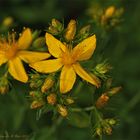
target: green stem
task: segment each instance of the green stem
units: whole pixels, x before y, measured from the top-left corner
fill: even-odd
[[[100,135],[99,138],[99,140],[102,140],[102,135]]]
[[[90,111],[95,109],[95,106],[88,106],[90,107],[80,108],[71,108],[71,111],[76,112],[86,111]]]
[[[96,108],[95,106],[88,106],[90,107],[80,108],[71,108],[71,111],[76,112],[89,111],[90,111],[94,110],[96,115],[100,121],[101,119],[102,121],[102,118],[100,114]]]

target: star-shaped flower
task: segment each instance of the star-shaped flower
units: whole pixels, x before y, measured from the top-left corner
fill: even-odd
[[[28,77],[25,70],[21,60],[25,61],[27,63],[32,63],[38,61],[43,60],[49,57],[51,55],[47,53],[38,52],[28,51],[26,50],[30,45],[32,41],[32,34],[30,29],[28,28],[26,29],[25,29],[18,40],[17,42],[15,39],[15,35],[14,33],[9,35],[7,40],[4,38],[0,38],[0,66],[5,63],[9,64],[8,65],[8,70],[11,75],[17,80],[26,83],[28,81]]]
[[[61,93],[65,93],[71,90],[75,82],[76,78],[76,74],[80,76],[81,78],[94,85],[97,87],[101,86],[100,85],[100,83],[97,77],[94,76],[94,77],[87,73],[81,66],[79,62],[79,61],[88,60],[92,55],[96,47],[96,36],[94,35],[84,40],[75,47],[74,46],[73,50],[71,46],[67,46],[48,33],[46,33],[46,43],[48,47],[48,49],[51,55],[55,57],[57,59],[52,59],[38,62],[30,64],[30,66],[39,72],[44,73],[52,73],[58,71],[61,67],[62,69],[60,76],[60,91]]]

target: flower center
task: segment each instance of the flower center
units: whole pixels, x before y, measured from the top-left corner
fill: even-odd
[[[71,51],[67,50],[69,51],[63,52],[62,59],[62,63],[65,65],[70,65],[74,64],[76,60],[74,58]]]
[[[9,59],[13,59],[16,55],[18,50],[17,48],[18,48],[16,44],[14,44],[8,48],[5,52],[5,56]]]

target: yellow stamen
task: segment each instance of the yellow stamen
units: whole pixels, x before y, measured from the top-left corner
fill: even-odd
[[[9,59],[9,60],[14,58],[16,55],[18,50],[18,46],[15,40],[15,33],[11,33],[13,34],[8,34],[8,40],[7,40],[3,38],[1,38],[0,43],[0,51],[1,49],[4,53],[7,59]]]
[[[75,60],[76,56],[75,58],[72,52],[72,47],[70,44],[69,46],[67,45],[68,50],[65,52],[63,52],[62,57],[62,63],[65,65],[71,65],[75,63],[76,62],[76,58]]]

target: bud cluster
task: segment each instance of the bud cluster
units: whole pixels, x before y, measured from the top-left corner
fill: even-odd
[[[116,123],[116,119],[112,118],[106,118],[108,119],[104,119],[97,123],[96,127],[94,128],[93,135],[96,136],[96,135],[100,137],[104,134],[111,135],[112,133],[112,128],[115,124],[116,126],[117,121]]]
[[[124,9],[122,8],[117,8],[116,6],[112,5],[105,8],[100,5],[102,4],[93,3],[95,4],[91,4],[91,6],[87,12],[89,16],[90,15],[93,19],[95,23],[96,21],[96,24],[102,26],[105,30],[115,26],[119,24],[122,20],[121,17],[123,13]]]

